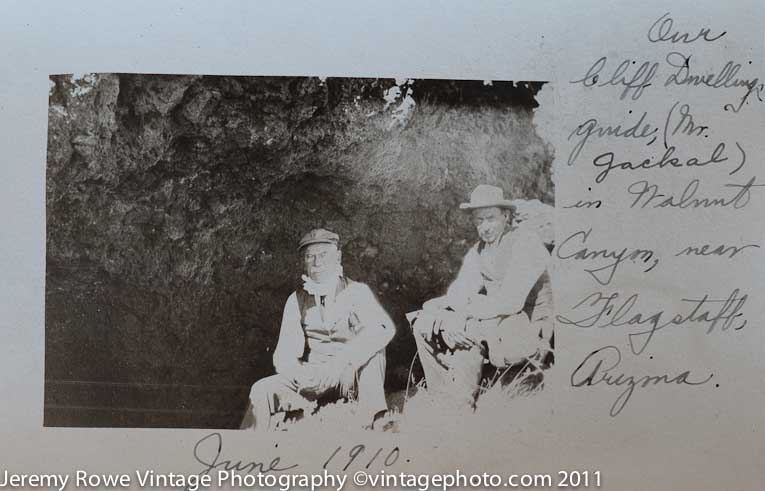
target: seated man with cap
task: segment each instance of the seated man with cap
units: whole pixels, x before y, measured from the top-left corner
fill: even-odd
[[[277,374],[257,381],[251,389],[250,400],[254,413],[256,430],[272,429],[275,422],[273,416],[278,413],[295,410],[309,411],[316,409],[319,403],[355,399],[359,413],[371,424],[375,415],[387,410],[384,388],[385,366],[385,348],[395,334],[395,326],[369,287],[365,284],[351,280],[343,275],[338,235],[328,230],[316,229],[305,235],[298,245],[304,264],[303,287],[292,293],[287,300],[284,308],[279,339],[273,355],[273,363]]]
[[[469,203],[462,203],[459,208],[470,212],[480,240],[466,253],[457,276],[444,296],[425,302],[423,310],[407,315],[413,327],[419,355],[424,371],[428,393],[452,398],[471,407],[475,405],[484,366],[487,360],[498,369],[544,363],[542,359],[551,358],[552,332],[552,301],[549,279],[546,271],[550,255],[539,236],[529,228],[511,226],[513,204],[505,199],[501,188],[480,184],[471,194]]]

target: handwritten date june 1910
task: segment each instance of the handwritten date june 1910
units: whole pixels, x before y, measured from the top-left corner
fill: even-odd
[[[223,439],[221,434],[216,432],[208,435],[199,440],[194,446],[193,453],[194,460],[203,466],[198,475],[207,475],[213,472],[223,471],[250,474],[259,474],[278,473],[292,471],[301,466],[297,463],[284,464],[279,456],[263,459],[241,459],[223,456]],[[400,453],[399,447],[387,448],[368,448],[362,444],[347,446],[338,446],[329,453],[323,463],[323,469],[338,469],[344,472],[353,466],[367,469],[393,466],[399,459]]]

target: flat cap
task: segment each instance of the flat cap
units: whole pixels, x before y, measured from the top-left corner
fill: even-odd
[[[326,243],[333,244],[337,246],[339,242],[339,235],[326,229],[319,228],[312,230],[303,236],[299,243],[298,251],[299,250],[308,245],[318,243]]]

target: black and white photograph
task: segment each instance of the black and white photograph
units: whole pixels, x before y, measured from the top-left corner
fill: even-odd
[[[485,0],[481,2],[247,1],[26,2],[0,6],[0,150],[0,313],[2,457],[0,491],[34,489],[280,489],[577,489],[705,491],[757,489],[763,453],[765,303],[759,297],[765,272],[763,94],[763,1],[640,3]]]
[[[485,418],[518,404],[533,404],[537,392],[556,390],[545,377],[555,366],[551,256],[554,246],[553,147],[541,137],[534,117],[545,82],[479,80],[86,73],[50,76],[46,186],[45,366],[44,427],[215,428],[261,432],[288,431],[319,425],[397,433],[434,423],[434,412],[447,418]]]

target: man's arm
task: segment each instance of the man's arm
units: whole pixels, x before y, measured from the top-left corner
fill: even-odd
[[[506,274],[497,292],[493,295],[484,297],[469,308],[469,312],[478,319],[486,319],[520,313],[523,308],[531,290],[544,272],[549,262],[550,255],[544,245],[535,232],[520,228],[516,231],[518,235],[512,249],[512,257],[506,267]]]
[[[390,317],[378,301],[374,294],[368,286],[362,283],[357,283],[353,286],[354,290],[352,309],[358,318],[362,328],[357,335],[346,343],[345,360],[353,367],[357,369],[367,363],[376,353],[385,348],[395,335],[395,325]]]
[[[300,367],[300,358],[303,356],[305,347],[305,338],[301,323],[301,316],[297,300],[297,296],[294,292],[288,299],[284,308],[281,325],[279,339],[273,355],[273,364],[277,373],[289,373]]]
[[[480,263],[478,255],[477,246],[473,246],[464,257],[462,264],[456,278],[449,287],[444,298],[443,307],[450,307],[457,312],[464,311],[470,301],[481,289],[482,281],[480,270]]]

